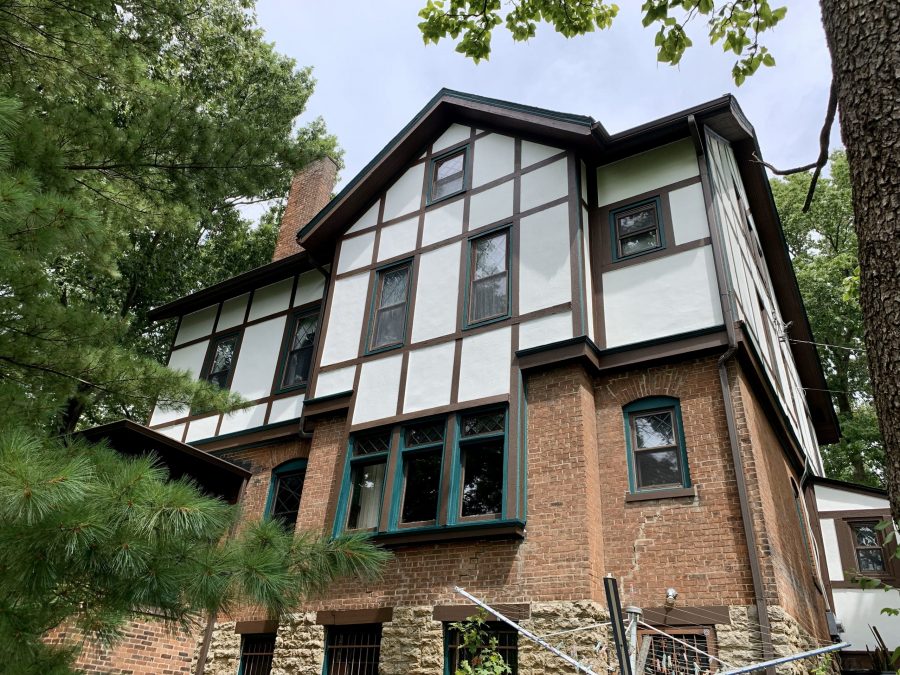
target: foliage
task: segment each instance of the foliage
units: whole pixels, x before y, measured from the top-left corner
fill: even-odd
[[[458,41],[456,50],[477,62],[490,56],[492,31],[503,23],[515,41],[527,40],[535,35],[538,22],[545,22],[567,38],[609,28],[618,14],[619,6],[606,0],[524,0],[514,3],[504,16],[500,0],[429,0],[419,14],[422,21],[418,24],[425,43],[437,43],[446,36]],[[706,21],[711,44],[721,43],[724,51],[734,53],[738,58],[732,70],[733,79],[739,85],[762,65],[775,66],[775,59],[759,41],[760,34],[775,27],[786,15],[786,7],[773,8],[767,0],[645,0],[642,6],[644,26],[658,25],[655,41],[658,61],[675,65],[679,63],[686,49],[693,44],[686,31],[687,24],[701,15]]]
[[[451,628],[459,632],[460,640],[458,651],[462,653],[458,659],[458,666],[454,675],[503,675],[512,673],[512,669],[504,660],[498,649],[498,640],[496,636],[490,636],[486,626],[487,615],[483,610],[479,610],[478,614],[468,617],[464,622],[451,623]]]
[[[117,638],[124,617],[148,615],[176,624],[189,625],[196,611],[226,609],[241,601],[250,601],[277,616],[342,575],[369,577],[376,573],[387,555],[357,535],[329,541],[306,534],[294,537],[273,520],[250,524],[233,537],[226,537],[238,512],[218,499],[203,496],[185,480],[171,481],[151,457],[126,460],[108,448],[75,441],[65,444],[17,431],[0,431],[0,655],[6,672],[67,673],[72,652],[51,647],[40,639],[49,630],[68,621],[89,639],[107,641]]]
[[[830,176],[820,179],[809,213],[803,213],[802,208],[808,191],[810,174],[802,173],[770,181],[799,284],[826,377],[827,384],[844,434],[839,442],[822,448],[826,472],[831,477],[880,487],[884,480],[884,450],[873,405],[864,341],[863,318],[857,295],[846,293],[845,289],[858,271],[857,243],[854,224],[850,176],[845,154],[841,151],[831,154]]]

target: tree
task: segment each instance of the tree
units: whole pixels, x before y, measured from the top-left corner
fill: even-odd
[[[900,43],[896,39],[896,28],[900,21],[900,5],[894,0],[820,0],[823,24],[832,61],[832,88],[817,160],[805,166],[779,172],[783,174],[814,170],[807,203],[828,157],[828,137],[837,107],[840,111],[841,132],[848,159],[853,196],[854,225],[858,241],[860,276],[859,292],[874,402],[884,443],[886,480],[893,520],[900,522],[900,305],[900,163],[900,115],[896,114],[900,91]],[[691,43],[685,26],[700,16],[707,21],[709,40],[736,54],[733,76],[738,85],[762,65],[775,66],[775,59],[761,43],[759,37],[785,17],[786,7],[773,8],[767,0],[645,0],[642,6],[644,26],[658,25],[656,40],[659,61],[676,65]],[[424,42],[437,42],[446,37],[459,38],[456,50],[477,60],[489,56],[491,32],[504,21],[500,0],[429,0],[420,13]],[[537,22],[547,22],[563,35],[574,36],[611,26],[619,8],[605,0],[521,0],[505,16],[505,25],[516,41],[533,37]]]
[[[852,191],[846,155],[840,151],[832,154],[830,161],[830,176],[820,181],[809,211],[803,211],[809,188],[810,174],[802,173],[772,180],[771,185],[800,288],[826,376],[827,385],[843,432],[840,442],[822,448],[826,473],[831,477],[876,486],[884,485],[884,454],[873,405],[865,351],[862,315],[857,296],[846,291],[847,282],[854,277],[858,265],[856,236],[853,225]]]

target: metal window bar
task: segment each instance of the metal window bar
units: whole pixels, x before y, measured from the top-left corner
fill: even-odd
[[[327,675],[378,675],[382,624],[331,626],[327,630],[326,651]]]
[[[240,675],[269,675],[272,665],[275,643],[275,634],[264,634],[260,635],[244,635],[241,652]]]
[[[485,626],[486,637],[488,642],[492,638],[496,637],[498,641],[497,651],[512,671],[511,675],[517,675],[518,633],[501,622],[487,622]],[[448,673],[454,674],[459,666],[460,661],[469,659],[470,655],[462,646],[461,634],[457,629],[447,626],[447,641],[448,645],[447,658],[449,669]]]

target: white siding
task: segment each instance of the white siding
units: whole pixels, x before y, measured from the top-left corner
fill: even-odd
[[[511,217],[513,213],[513,181],[510,180],[489,190],[473,195],[470,199],[469,228],[471,230]]]
[[[224,416],[220,429],[220,435],[232,433],[264,425],[265,416],[267,404],[260,404],[235,411]]]
[[[375,235],[374,231],[344,239],[341,243],[339,257],[337,267],[337,273],[341,274],[362,267],[372,264]]]
[[[602,206],[623,200],[689,178],[699,175],[699,168],[693,143],[690,139],[684,139],[601,167],[597,169],[598,187],[598,205]]]
[[[454,342],[448,342],[439,345],[411,351],[409,355],[403,412],[408,413],[450,404],[450,397],[454,355]]]
[[[255,290],[251,303],[251,308],[248,319],[252,321],[287,309],[290,305],[290,298],[293,286],[294,278],[292,277]]]
[[[397,355],[366,362],[362,365],[353,418],[354,424],[377,420],[396,415],[402,359],[401,355]]]
[[[875,639],[869,626],[875,626],[891,650],[900,644],[900,617],[892,617],[881,614],[881,608],[897,606],[897,597],[895,593],[888,594],[883,591],[877,591],[857,589],[833,589],[834,609],[838,621],[843,625],[844,631],[840,638],[851,643],[850,649],[856,651],[873,650],[876,646]]]
[[[231,389],[249,400],[261,398],[270,394],[277,364],[286,321],[286,317],[282,316],[247,327],[244,332],[233,377]]]
[[[571,300],[570,244],[569,237],[568,205],[562,204],[552,208],[538,212],[521,220],[519,272],[519,307],[522,314],[566,302]]]
[[[382,261],[408,253],[415,249],[418,231],[418,216],[386,227],[382,228],[378,249],[377,260]]]
[[[461,243],[457,242],[426,253],[420,257],[418,282],[416,290],[416,303],[413,321],[412,341],[417,342],[453,333],[457,326],[457,312]]]
[[[348,230],[347,234],[354,233],[373,226],[377,223],[378,214],[380,206],[380,200],[377,200]]]
[[[326,365],[351,359],[357,357],[365,312],[365,303],[369,275],[364,273],[335,281],[333,296],[330,303],[330,312],[327,332],[324,336],[325,340],[320,364]]]
[[[316,384],[315,397],[321,397],[344,392],[352,390],[354,382],[356,370],[356,366],[350,366],[343,368],[319,373]]]
[[[184,433],[185,423],[179,424],[155,430],[164,435],[180,442]]]
[[[189,423],[188,430],[185,440],[189,443],[196,440],[211,438],[215,436],[216,427],[218,426],[219,414],[193,420]]]
[[[321,272],[317,270],[312,270],[304,273],[299,276],[297,288],[294,300],[294,306],[300,306],[309,303],[321,300],[323,296],[325,288],[325,279]]]
[[[511,348],[511,331],[509,326],[464,338],[462,348],[458,399],[464,401],[508,393],[510,382]]]
[[[223,302],[217,326],[217,331],[223,330],[240,325],[244,320],[246,313],[247,303],[249,298],[249,294],[245,294],[234,298],[231,298]]]
[[[454,123],[450,125],[446,131],[433,143],[432,150],[433,153],[438,153],[442,150],[462,141],[466,140],[470,137],[471,131],[470,127]]]
[[[218,307],[218,305],[214,305],[186,315],[182,317],[175,343],[177,345],[210,335],[212,331]]]
[[[526,349],[556,342],[573,337],[572,332],[572,317],[571,312],[562,312],[524,322],[519,326],[519,349]]]
[[[723,324],[711,247],[705,246],[677,254],[607,272],[603,276],[603,292],[607,346],[614,347]]]
[[[210,341],[206,340],[183,348],[173,350],[170,355],[168,367],[173,370],[186,370],[194,379],[199,377]],[[157,406],[154,410],[150,422],[151,426],[163,424],[188,415],[188,407],[178,407],[165,410]]]
[[[551,201],[564,197],[568,194],[568,183],[567,160],[563,158],[551,164],[522,175],[521,180],[521,210],[525,211]]]
[[[825,550],[826,566],[829,578],[833,581],[844,581],[843,566],[841,561],[836,528],[835,519],[823,518],[820,522],[822,537],[822,542]]]
[[[383,221],[387,221],[411,212],[419,208],[422,195],[425,164],[421,163],[414,166],[407,170],[394,185],[386,193]]]
[[[472,187],[476,187],[513,173],[514,167],[514,139],[510,137],[496,134],[490,134],[479,139],[474,146],[473,177]]]
[[[700,182],[668,193],[676,245],[702,239],[710,236],[702,188]]]
[[[422,244],[426,246],[460,234],[462,230],[464,200],[458,200],[426,212],[424,222]]]
[[[295,396],[272,400],[269,422],[271,424],[286,421],[300,417],[302,411],[304,395]]]
[[[523,169],[543,160],[547,159],[560,153],[561,149],[523,140],[522,143],[522,167]]]
[[[871,509],[889,510],[889,503],[886,497],[883,498],[875,495],[868,495],[821,485],[816,485],[815,490],[818,511],[841,511]]]

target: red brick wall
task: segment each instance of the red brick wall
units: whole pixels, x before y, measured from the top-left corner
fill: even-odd
[[[298,253],[303,250],[296,240],[297,232],[312,219],[331,199],[331,194],[336,182],[337,166],[334,160],[326,156],[312,162],[298,172],[293,178],[287,202],[281,221],[273,261]]]

